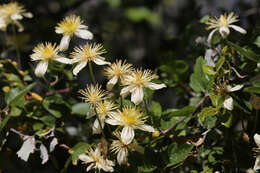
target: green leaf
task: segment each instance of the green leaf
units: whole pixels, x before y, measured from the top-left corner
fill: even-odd
[[[179,145],[176,143],[172,143],[168,148],[169,164],[168,162],[167,167],[170,167],[175,165],[181,162],[186,158],[193,148],[193,145],[187,144],[179,144]]]
[[[126,9],[125,14],[129,19],[135,22],[140,22],[144,20],[145,20],[151,23],[155,24],[159,24],[161,22],[161,18],[160,17],[157,13],[153,12],[149,9],[145,7],[139,7],[137,8],[130,8]]]
[[[208,74],[211,75],[215,75],[216,73],[214,69],[215,68],[211,66],[206,64],[203,64],[203,72]]]
[[[256,94],[260,94],[260,87],[256,86],[252,87],[248,87],[243,89],[244,92],[255,93]]]
[[[72,113],[73,113],[84,116],[88,115],[88,114],[90,111],[90,105],[86,103],[78,103],[72,106]]]
[[[22,112],[22,110],[16,107],[12,107],[11,110],[10,115],[14,117],[20,116]]]
[[[200,23],[206,23],[210,17],[209,15],[205,15],[207,16],[203,16],[200,20]]]
[[[46,125],[51,127],[55,126],[55,121],[56,121],[55,117],[48,115],[46,116],[44,116],[39,119]]]
[[[211,101],[213,106],[217,107],[222,106],[224,101],[224,97],[222,96],[215,95],[213,92],[209,94]]]
[[[199,57],[196,61],[194,68],[194,73],[191,75],[190,80],[190,85],[192,89],[196,92],[203,92],[208,91],[212,88],[213,82],[213,76],[207,75],[203,70],[203,65],[207,63],[206,62],[203,57]]]
[[[58,95],[53,95],[55,96],[50,96],[45,98],[42,103],[43,106],[46,110],[57,118],[59,118],[63,116],[61,115],[68,114],[66,113],[70,112],[69,106],[67,104],[62,98],[62,97]]]
[[[216,72],[218,72],[221,68],[223,65],[225,61],[225,57],[223,56],[221,56],[220,60],[219,58],[216,64]]]
[[[170,111],[172,112],[168,112],[168,116],[171,117],[177,116],[181,117],[184,116],[188,116],[190,115],[195,111],[196,107],[192,106],[185,106],[187,107],[182,107],[184,108],[177,110],[179,109],[174,109]]]
[[[8,92],[5,99],[7,104],[10,105],[17,103],[19,100],[20,99],[26,95],[26,93],[30,91],[36,84],[37,83],[33,83],[27,86],[27,87],[20,91],[12,89],[12,90],[9,91],[11,92]]]
[[[162,108],[160,104],[161,103],[155,102],[153,100],[151,110],[156,117],[160,117],[162,114]]]
[[[255,53],[251,50],[243,48],[229,41],[227,41],[227,45],[228,44],[234,49],[240,53],[242,55],[251,60],[256,62],[260,62],[260,55],[259,55]]]
[[[254,44],[258,46],[259,48],[260,46],[260,36],[258,36],[255,41]]]
[[[216,115],[218,112],[217,108],[214,108],[211,106],[207,107],[206,107],[201,111],[200,115],[200,119],[203,123],[205,119],[207,117],[208,117]]]
[[[85,153],[90,147],[90,145],[88,143],[84,142],[80,142],[76,144],[72,149],[72,162],[76,162],[80,159],[79,158],[78,159],[79,155]]]

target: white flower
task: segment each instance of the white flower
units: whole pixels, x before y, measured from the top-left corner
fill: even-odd
[[[18,26],[18,31],[21,32],[24,30],[24,29],[20,22],[18,21],[23,19],[23,17],[31,18],[33,17],[32,13],[26,11],[23,5],[21,5],[16,2],[11,2],[6,4],[0,5],[0,30],[1,30],[5,31],[8,25],[11,24],[16,24],[14,25]]]
[[[96,112],[97,112],[97,116],[98,116],[94,122],[92,129],[93,130],[93,134],[99,134],[103,131],[102,130],[104,127],[105,120],[107,116],[114,113],[114,109],[118,108],[114,105],[114,103],[113,102],[106,100],[105,101],[97,103]],[[101,122],[101,127],[100,125]]]
[[[244,34],[248,33],[242,28],[238,26],[232,24],[238,21],[238,16],[236,15],[232,12],[233,13],[221,15],[220,18],[214,17],[210,17],[206,24],[210,26],[207,27],[208,31],[209,29],[213,29],[210,33],[208,37],[208,42],[210,43],[212,39],[212,37],[216,31],[220,31],[219,32],[223,38],[225,38],[229,35],[230,31],[229,28],[232,28],[237,31],[243,34]]]
[[[157,90],[166,87],[166,85],[164,84],[155,84],[150,81],[157,78],[157,76],[152,74],[152,71],[148,70],[139,70],[141,69],[133,71],[131,74],[125,76],[123,81],[122,82],[125,87],[122,89],[120,95],[122,95],[124,97],[131,93],[131,101],[135,104],[137,105],[142,102],[144,94],[143,91],[144,86],[153,90]]]
[[[92,61],[96,64],[99,65],[103,65],[110,64],[110,62],[106,62],[104,57],[100,56],[105,53],[107,53],[106,52],[101,44],[87,44],[84,46],[77,47],[73,50],[75,51],[71,53],[71,57],[73,58],[71,61],[72,65],[74,63],[78,63],[74,69],[73,70],[73,74],[76,75],[77,75],[79,71],[83,69],[86,65]]]
[[[229,111],[233,110],[233,98],[229,96],[228,95],[224,101],[224,107],[229,110],[231,110]],[[244,85],[236,85],[235,87],[231,87],[229,84],[226,89],[227,92],[232,92],[240,90]]]
[[[93,35],[90,31],[86,30],[88,29],[88,26],[82,24],[83,22],[80,17],[81,16],[72,15],[71,16],[64,18],[59,24],[58,22],[58,26],[55,27],[55,32],[59,34],[62,34],[63,36],[60,43],[60,51],[64,51],[68,49],[70,41],[72,36],[75,35],[80,38],[85,39],[93,39]]]
[[[17,153],[18,157],[27,162],[30,154],[33,153],[34,153],[34,152],[36,148],[35,146],[36,144],[34,136],[27,136],[26,135],[25,140],[22,146],[18,152]]]
[[[153,127],[145,124],[145,119],[147,118],[143,116],[139,109],[135,108],[125,107],[121,110],[117,110],[117,112],[113,114],[108,115],[109,117],[105,122],[111,125],[116,125],[123,126],[123,128],[121,134],[121,138],[124,143],[127,144],[131,143],[131,142],[134,138],[135,134],[134,129],[139,129],[144,131],[153,132],[155,131]]]
[[[51,45],[53,44],[46,42],[48,43],[43,44],[43,43],[37,45],[33,50],[34,53],[30,55],[32,61],[40,61],[37,65],[35,72],[36,76],[41,77],[46,73],[48,66],[48,64],[50,60],[54,60],[65,64],[69,64],[70,63],[70,59],[62,57],[58,55],[58,47],[56,47],[56,44]]]
[[[110,90],[112,89],[114,85],[118,82],[119,78],[122,82],[123,81],[125,76],[130,74],[131,73],[133,69],[132,68],[132,64],[129,64],[124,61],[124,62],[121,60],[117,60],[115,61],[117,62],[113,63],[104,69],[104,74],[109,80],[107,84],[107,89]]]
[[[122,139],[121,140],[121,136],[120,132],[116,131],[113,134],[119,139],[117,140],[113,140],[112,144],[111,145],[111,149],[116,155],[117,153],[117,163],[118,161],[119,165],[126,164],[128,160],[128,150],[133,150],[137,151],[141,153],[144,153],[144,148],[138,145],[139,144],[129,143],[124,143]]]
[[[97,148],[94,150],[91,148],[88,150],[86,154],[83,154],[79,155],[79,159],[85,164],[90,164],[87,168],[86,170],[87,172],[94,168],[95,169],[96,169],[100,172],[101,169],[105,171],[106,172],[113,172],[114,170],[113,168],[114,164],[113,162],[109,160],[104,158],[105,157],[101,155],[101,152],[99,147],[95,147]]]

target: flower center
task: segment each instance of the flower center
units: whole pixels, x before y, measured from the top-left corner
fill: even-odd
[[[137,123],[139,117],[139,113],[137,111],[133,110],[126,110],[128,111],[124,111],[122,114],[123,119],[125,123],[125,125],[130,126],[131,126]]]
[[[228,23],[226,17],[223,15],[221,15],[219,21],[218,22],[219,26],[223,27],[227,27],[228,25]]]
[[[42,53],[43,59],[47,61],[52,58],[53,58],[54,54],[54,52],[52,48],[47,47],[47,48],[44,49]]]

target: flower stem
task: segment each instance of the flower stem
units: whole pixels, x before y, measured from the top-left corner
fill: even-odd
[[[88,63],[90,75],[93,82],[94,83],[96,83],[95,76],[94,76],[91,62]]]
[[[15,45],[16,52],[18,60],[18,65],[19,63],[21,69],[22,66],[21,62],[22,64],[21,59],[19,48]],[[16,41],[17,37],[15,29],[15,25],[13,23],[12,28],[13,35]]]

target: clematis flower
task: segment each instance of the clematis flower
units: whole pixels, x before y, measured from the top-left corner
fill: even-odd
[[[233,98],[231,96],[227,96],[225,100],[224,101],[224,108],[228,109],[229,110],[233,110]],[[229,84],[226,89],[227,92],[232,92],[240,90],[243,86],[244,85],[236,85],[235,87],[231,87]]]
[[[79,90],[79,93],[83,95],[83,97],[81,97],[85,102],[91,104],[92,107],[96,107],[98,104],[100,102],[105,99],[105,95],[106,95],[105,91],[102,90],[100,85],[97,84],[95,85],[90,84],[92,85],[88,86],[84,89]]]
[[[104,47],[100,44],[87,44],[84,46],[77,47],[73,50],[75,51],[71,53],[71,57],[73,58],[71,61],[72,65],[74,63],[78,63],[74,69],[73,70],[73,74],[76,75],[77,75],[79,71],[83,69],[86,65],[92,61],[96,64],[99,65],[103,65],[110,64],[110,62],[106,62],[104,57],[100,56],[105,53],[106,53],[105,49],[102,48]]]
[[[257,155],[256,158],[255,164],[253,169],[256,171],[258,171],[260,168],[260,155]],[[260,135],[256,133],[254,136],[254,140],[258,148],[260,148]]]
[[[114,170],[113,168],[114,164],[113,162],[109,160],[104,158],[105,157],[101,155],[101,151],[100,147],[96,147],[94,151],[93,148],[91,148],[84,154],[79,155],[79,159],[85,164],[90,164],[87,168],[86,170],[87,172],[91,170],[92,169],[97,169],[100,173],[101,169],[106,172],[113,172]]]
[[[111,151],[117,154],[117,163],[118,161],[119,165],[126,164],[128,160],[128,150],[133,150],[137,151],[141,153],[144,153],[144,148],[135,143],[124,143],[122,139],[121,140],[121,136],[120,132],[116,131],[112,133],[118,138],[118,140],[113,140],[113,141],[111,145]]]
[[[100,134],[102,130],[104,127],[105,120],[107,116],[113,114],[115,109],[117,108],[114,104],[113,102],[106,100],[105,101],[97,103],[96,112],[97,112],[97,116],[98,116],[94,122],[92,129],[93,130],[93,134]],[[101,122],[101,127],[100,125]]]
[[[33,16],[33,14],[29,12],[26,12],[26,10],[23,5],[20,4],[16,2],[11,2],[6,4],[0,5],[0,30],[5,31],[6,31],[6,29],[9,24],[13,24],[17,26],[19,32],[22,32],[24,29],[22,25],[22,24],[18,21],[23,19],[23,17],[30,18],[34,17]]]
[[[208,30],[213,29],[210,33],[208,37],[208,42],[210,43],[212,39],[212,37],[216,31],[220,31],[219,32],[223,38],[225,38],[229,35],[230,31],[229,27],[230,28],[232,28],[237,31],[243,34],[244,34],[248,33],[242,28],[236,25],[234,25],[232,24],[240,20],[238,20],[238,16],[236,15],[233,12],[227,15],[228,14],[225,14],[221,15],[220,18],[214,17],[210,17],[208,21],[205,23],[209,26],[206,29]]]
[[[54,60],[65,64],[69,64],[70,63],[70,59],[66,58],[63,57],[58,55],[58,51],[59,47],[56,47],[56,44],[52,44],[48,42],[44,44],[42,43],[37,45],[33,50],[33,54],[30,55],[32,61],[40,61],[37,65],[35,72],[36,76],[41,77],[46,73],[48,66],[48,64],[50,60]]]
[[[75,35],[80,38],[85,39],[89,39],[89,40],[93,39],[93,34],[89,31],[87,30],[89,26],[83,25],[83,21],[81,20],[80,16],[72,15],[65,18],[59,23],[58,22],[58,26],[55,27],[55,32],[59,34],[62,34],[63,36],[60,43],[60,51],[64,51],[68,49],[70,41],[73,35]]]
[[[131,142],[134,138],[135,134],[134,129],[138,129],[149,132],[153,132],[155,131],[153,127],[145,124],[146,118],[147,117],[144,117],[139,109],[134,107],[133,108],[129,107],[125,107],[121,110],[117,110],[117,112],[113,114],[108,115],[108,118],[105,122],[111,125],[115,125],[122,126],[123,128],[121,134],[121,138],[124,143],[127,144],[131,143]]]
[[[124,86],[125,86],[121,91],[120,95],[121,95],[124,97],[131,93],[131,101],[136,105],[138,105],[143,99],[144,94],[143,91],[144,86],[153,90],[157,90],[166,87],[166,85],[164,84],[156,84],[150,81],[159,77],[156,77],[158,76],[152,74],[152,71],[148,70],[143,70],[139,69],[134,71],[130,74],[125,76],[123,81],[122,81]]]
[[[113,86],[117,83],[119,79],[122,81],[123,81],[125,76],[130,74],[133,70],[132,68],[132,64],[129,64],[124,61],[120,60],[116,60],[116,61],[117,62],[113,63],[104,69],[104,74],[109,80],[107,84],[107,89],[110,90],[114,87]]]

